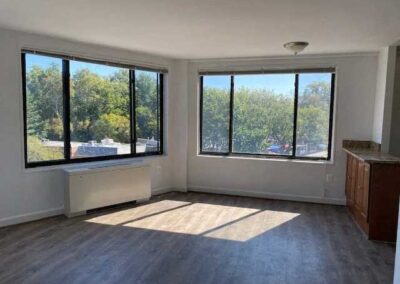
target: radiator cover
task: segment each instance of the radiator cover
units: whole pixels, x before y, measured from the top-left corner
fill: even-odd
[[[87,210],[98,208],[131,201],[149,199],[151,195],[150,165],[116,165],[112,166],[89,168],[73,168],[64,170],[65,178],[65,215],[71,217],[85,214]]]

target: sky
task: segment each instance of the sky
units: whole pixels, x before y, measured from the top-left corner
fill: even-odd
[[[245,86],[249,88],[262,89],[268,89],[284,95],[293,95],[294,91],[294,74],[259,74],[255,75],[235,75],[235,88],[239,88]],[[79,70],[85,68],[102,76],[108,76],[118,71],[121,68],[77,61],[70,61],[70,71],[72,76]],[[34,65],[38,65],[44,68],[50,67],[51,63],[55,63],[59,65],[61,70],[62,60],[58,58],[30,54],[26,54],[26,70],[28,73]],[[330,73],[307,73],[300,75],[299,84],[299,93],[301,93],[307,85],[314,81],[321,81],[330,82]],[[230,88],[230,76],[224,75],[209,75],[204,77],[204,86],[210,87],[225,88]]]
[[[258,89],[265,89],[272,90],[278,93],[286,95],[294,95],[294,88],[295,74],[258,74],[256,75],[235,75],[234,82],[235,89],[243,87]],[[315,81],[319,81],[330,82],[331,78],[330,73],[307,73],[305,74],[300,74],[299,79],[299,92],[302,93],[307,85]],[[224,75],[209,75],[204,77],[204,82],[203,80],[204,87],[230,88],[230,76]]]
[[[102,76],[107,76],[112,74],[116,72],[121,68],[110,66],[103,65],[84,62],[76,61],[70,61],[70,72],[73,76],[78,70],[83,69],[87,69],[98,74]],[[36,65],[40,66],[43,68],[48,68],[53,62],[60,66],[60,71],[61,73],[62,59],[52,57],[36,55],[32,54],[26,54],[26,71],[29,72],[32,67]]]

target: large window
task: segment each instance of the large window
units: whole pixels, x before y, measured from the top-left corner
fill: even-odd
[[[27,167],[134,157],[148,155],[162,154],[162,117],[163,71],[159,71],[108,63],[93,62],[89,60],[73,59],[68,57],[23,51],[22,56],[25,130],[25,159]]]
[[[286,72],[240,73],[233,75],[217,73],[200,75],[200,154],[225,155],[250,155],[280,157],[304,159],[318,159],[329,160],[331,152],[332,122],[333,108],[333,95],[335,75],[333,69],[290,71]]]

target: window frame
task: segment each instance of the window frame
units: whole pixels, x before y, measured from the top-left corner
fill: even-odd
[[[318,161],[332,161],[332,148],[334,113],[336,74],[336,68],[332,67],[326,68],[292,69],[281,70],[243,71],[228,72],[224,71],[210,72],[198,72],[199,80],[199,138],[198,142],[199,147],[198,154],[201,155],[215,156],[236,157],[265,158],[293,160]],[[293,149],[291,155],[275,154],[245,153],[233,152],[233,129],[234,89],[235,75],[256,75],[259,74],[295,74],[294,104],[292,144]],[[327,157],[312,157],[296,156],[297,132],[298,103],[299,91],[299,75],[308,73],[331,73],[330,94],[329,117],[328,142]],[[230,76],[231,80],[230,89],[229,129],[229,148],[228,152],[221,152],[203,151],[202,145],[203,127],[203,91],[204,86],[203,77],[209,75],[223,75]]]
[[[23,112],[24,152],[24,160],[25,168],[32,168],[58,165],[75,164],[133,158],[151,156],[158,156],[164,154],[164,92],[164,76],[169,70],[144,67],[121,63],[117,63],[90,59],[33,50],[27,49],[21,49],[22,90],[23,104]],[[70,61],[78,61],[128,69],[129,75],[130,133],[131,154],[126,154],[75,158],[71,158],[71,153],[70,104]],[[64,158],[60,160],[37,161],[31,162],[28,161],[27,109],[26,70],[26,54],[30,54],[39,55],[62,59],[62,85],[63,107],[64,151]],[[159,127],[160,135],[158,151],[140,153],[136,153],[136,144],[137,140],[136,131],[136,111],[135,70],[157,72],[157,78],[158,84],[157,88],[159,101]]]

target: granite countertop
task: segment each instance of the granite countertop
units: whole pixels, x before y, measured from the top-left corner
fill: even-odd
[[[381,152],[380,145],[373,142],[367,141],[359,141],[343,140],[343,150],[348,153],[365,162],[370,163],[400,163],[400,157],[395,156],[387,153]]]

